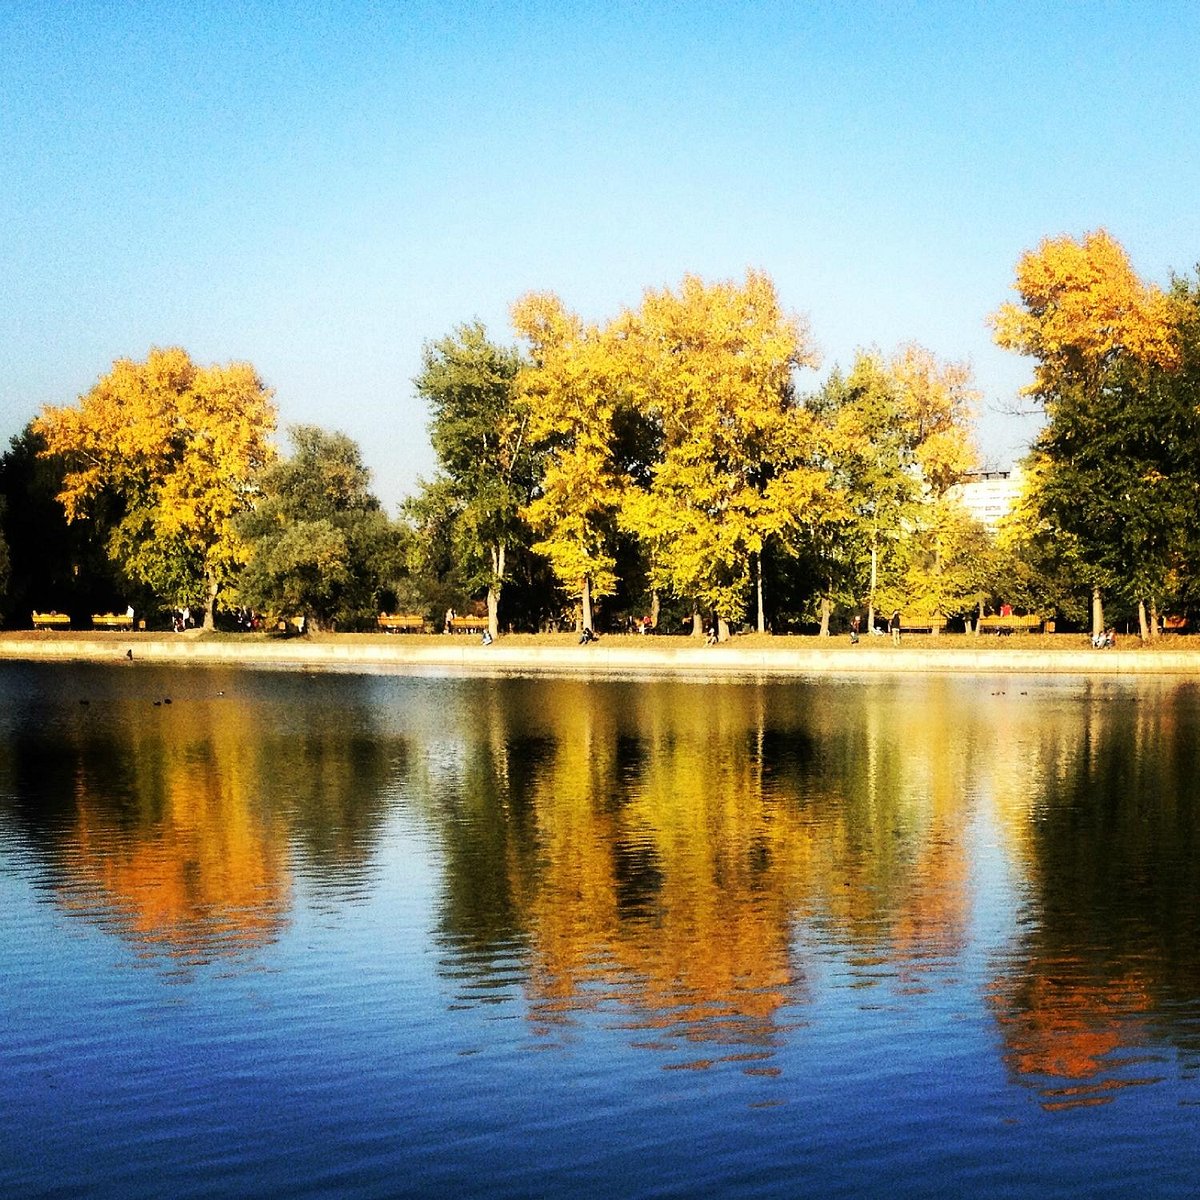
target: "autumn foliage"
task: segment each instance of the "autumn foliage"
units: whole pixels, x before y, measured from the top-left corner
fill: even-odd
[[[1003,304],[991,319],[999,345],[1036,358],[1035,379],[1025,390],[1042,400],[1053,399],[1065,383],[1078,382],[1095,387],[1103,370],[1120,357],[1168,368],[1178,364],[1179,348],[1170,299],[1163,291],[1138,279],[1121,244],[1102,229],[1075,239],[1067,236],[1043,240],[1037,250],[1024,253],[1017,265],[1015,287],[1021,302]]]
[[[432,616],[486,597],[489,631],[569,620],[593,628],[598,604],[627,615],[671,611],[674,625],[707,623],[724,637],[739,622],[819,623],[826,634],[834,611],[866,610],[869,629],[879,609],[964,618],[1020,593],[1029,607],[1072,612],[1071,591],[1115,596],[1152,631],[1154,610],[1200,604],[1194,512],[1200,476],[1200,289],[1181,279],[1166,291],[1139,278],[1121,244],[1102,230],[1045,239],[1016,263],[1014,297],[990,317],[997,343],[1033,360],[1029,393],[1046,419],[1024,467],[1029,489],[999,543],[956,502],[954,487],[980,463],[973,426],[981,398],[968,367],[911,342],[890,353],[867,346],[818,386],[804,385],[820,356],[805,319],[786,308],[769,274],[749,269],[741,279],[708,281],[691,274],[603,320],[585,320],[552,292],[531,292],[511,308],[518,346],[495,345],[477,321],[425,346],[415,391],[428,406],[437,473],[405,507],[398,527],[372,516],[389,565],[363,573],[317,514],[289,500],[291,558],[265,572],[244,569],[279,557],[279,522],[267,494],[275,412],[271,394],[248,363],[199,366],[180,348],[154,349],[143,363],[122,359],[74,406],[46,407],[29,432],[45,456],[63,465],[58,497],[69,522],[90,522],[123,576],[171,604],[203,600],[209,625],[218,591],[242,579],[245,594],[329,624],[332,608],[313,599],[330,577],[371,579],[356,591],[355,612],[370,613],[386,594]],[[362,507],[375,511],[362,467]],[[305,586],[259,586],[269,576]]]
[[[252,504],[252,476],[272,455],[269,437],[276,419],[272,395],[248,363],[198,367],[181,348],[154,349],[143,364],[122,358],[74,407],[45,408],[34,427],[45,439],[46,453],[61,456],[69,463],[60,498],[70,521],[94,514],[99,506],[109,505],[114,516],[108,543],[112,554],[131,575],[174,602],[185,602],[199,593],[206,599],[206,624],[211,627],[213,603],[221,587],[230,581],[246,552],[234,526],[235,518]]]

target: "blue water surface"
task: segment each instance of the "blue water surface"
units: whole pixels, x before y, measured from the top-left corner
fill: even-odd
[[[914,677],[713,683],[455,679],[195,669],[4,664],[0,690],[0,1194],[18,1196],[1060,1196],[1194,1195],[1197,1168],[1200,1043],[1200,703],[1187,681]]]

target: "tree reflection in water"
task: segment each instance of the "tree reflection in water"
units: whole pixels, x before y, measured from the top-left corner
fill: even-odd
[[[924,708],[905,707],[884,690],[864,706],[859,695],[828,705],[826,691],[810,686],[647,684],[608,688],[568,681],[513,683],[489,709],[486,730],[466,748],[459,778],[439,780],[448,871],[443,927],[447,943],[483,972],[488,938],[495,938],[500,972],[511,971],[513,946],[522,946],[531,1018],[546,1034],[588,1009],[618,1005],[639,1044],[659,1049],[709,1042],[768,1054],[808,996],[802,924],[850,948],[858,985],[870,986],[885,977],[914,992],[931,967],[951,959],[963,946],[969,901],[966,837],[972,813],[968,783],[976,746],[947,732],[956,711],[951,693],[935,690]]]
[[[1167,1071],[1167,1061],[1149,1049],[1165,1038],[1192,1068],[1200,1057],[1196,1031],[1200,990],[1200,831],[1197,808],[1200,761],[1196,692],[1192,684],[1144,684],[1135,692],[1106,682],[1085,685],[1078,703],[1052,721],[1022,730],[1027,755],[1000,804],[1012,858],[1024,874],[1027,891],[1023,931],[1004,955],[989,997],[1003,1036],[1005,1061],[1013,1072],[1036,1088],[1047,1109],[1107,1103],[1123,1088],[1156,1082]]]
[[[147,688],[107,687],[93,704],[69,709],[48,728],[30,722],[5,741],[4,773],[13,781],[18,813],[65,909],[130,939],[143,957],[185,967],[247,954],[275,940],[288,918],[294,873],[301,870],[312,886],[337,894],[355,889],[372,853],[383,814],[382,795],[397,749],[373,731],[368,709],[344,702],[321,711],[287,702],[300,681],[279,676],[274,699],[264,705],[264,689],[248,687],[246,675],[209,672],[185,684],[174,674],[174,699],[152,698]]]
[[[1009,1070],[1049,1108],[1100,1103],[1169,1072],[1164,1046],[1191,1072],[1200,1067],[1200,820],[1200,704],[1192,684],[986,681],[940,678],[774,683],[607,682],[540,679],[434,681],[295,677],[209,672],[174,680],[175,704],[151,704],[152,672],[125,679],[119,673],[86,675],[94,700],[0,714],[0,791],[5,837],[22,837],[62,906],[119,934],[168,969],[254,954],[281,934],[298,890],[334,905],[355,905],[399,865],[380,852],[391,808],[398,803],[432,835],[442,888],[434,917],[455,1005],[520,1001],[537,1038],[552,1044],[593,1014],[677,1068],[732,1060],[759,1074],[780,1070],[789,1034],[836,988],[846,1010],[915,1005],[969,977]],[[998,932],[981,957],[979,923],[990,919]]]

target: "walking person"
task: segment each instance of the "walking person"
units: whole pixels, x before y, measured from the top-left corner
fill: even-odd
[[[889,627],[893,644],[899,645],[901,637],[901,620],[900,609],[895,609],[892,614],[889,623]]]

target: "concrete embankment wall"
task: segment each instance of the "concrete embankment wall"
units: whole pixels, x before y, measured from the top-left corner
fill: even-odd
[[[125,661],[132,650],[134,661],[378,672],[518,674],[527,673],[575,673],[635,676],[645,674],[784,676],[788,675],[921,672],[1122,675],[1175,674],[1200,675],[1200,653],[1145,650],[1073,650],[936,648],[857,645],[751,648],[730,644],[715,647],[647,645],[506,645],[502,642],[486,647],[467,639],[448,639],[435,645],[407,645],[402,641],[357,641],[352,635],[326,641],[304,639],[270,642],[106,635],[0,639],[0,660]]]

